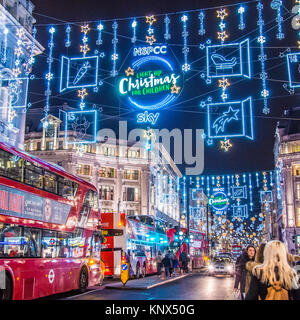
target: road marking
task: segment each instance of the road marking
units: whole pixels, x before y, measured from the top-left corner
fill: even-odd
[[[154,284],[150,286],[146,287],[146,289],[150,289],[157,286],[165,284],[171,282],[181,279],[188,276],[188,274],[175,278],[172,278],[168,280]]]
[[[73,295],[62,300],[68,299],[71,299],[77,297],[83,296],[89,294],[89,293],[93,293],[99,291],[101,291],[106,288],[104,286],[98,289],[92,289],[88,291],[81,294],[75,295]]]

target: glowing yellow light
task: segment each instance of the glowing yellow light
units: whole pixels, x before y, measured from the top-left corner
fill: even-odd
[[[127,77],[131,75],[133,76],[134,74],[134,69],[133,69],[130,67],[126,70],[125,71]]]
[[[87,24],[83,25],[85,26],[81,26],[81,32],[85,34],[86,35],[90,30],[89,25]]]
[[[154,15],[150,16],[146,16],[146,23],[147,23],[151,25],[155,22],[157,21]]]
[[[179,94],[179,92],[181,88],[177,86],[174,84],[171,88],[171,93],[173,94],[174,93]]]
[[[157,41],[154,35],[150,36],[146,36],[146,42],[150,44],[151,45]]]

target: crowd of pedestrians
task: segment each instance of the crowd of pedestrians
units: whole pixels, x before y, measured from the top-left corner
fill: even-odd
[[[171,251],[167,252],[163,258],[163,254],[159,251],[157,257],[156,256],[157,268],[157,274],[161,276],[162,268],[164,268],[165,276],[166,277],[171,277],[172,275],[176,276],[178,272],[179,273],[187,273],[188,271],[188,266],[189,258],[186,252],[182,251],[179,256],[179,260],[177,255]]]
[[[253,246],[249,245],[242,254],[236,261],[236,273],[233,292],[240,300],[300,300],[300,282],[296,271],[294,268],[295,264],[300,258],[300,257],[288,253],[286,245],[282,242],[278,240],[273,240],[266,243],[262,243],[257,249]]]

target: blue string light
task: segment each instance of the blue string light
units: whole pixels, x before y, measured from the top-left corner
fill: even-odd
[[[205,16],[205,12],[204,11],[200,11],[199,16],[198,14],[199,22],[199,29],[198,34],[201,36],[203,36],[206,32],[204,25]]]
[[[102,32],[104,28],[103,24],[100,22],[97,27],[98,37],[97,35],[96,45],[99,46],[103,44],[102,36]]]
[[[69,48],[71,45],[71,39],[70,37],[71,29],[70,25],[67,25],[66,28],[66,34],[65,47]]]
[[[267,57],[264,50],[264,43],[266,42],[266,38],[263,33],[263,29],[264,23],[263,16],[262,11],[263,13],[263,6],[261,2],[260,0],[257,6],[258,14],[258,19],[257,24],[259,27],[259,36],[257,40],[259,42],[260,48],[260,52],[259,59],[261,63],[261,71],[260,76],[262,83],[262,88],[261,95],[263,98],[263,105],[264,103],[263,112],[265,114],[269,114],[270,110],[268,106],[268,97],[270,94],[269,90],[267,90],[266,80],[268,77],[268,75],[266,71],[265,62],[267,59]]]
[[[283,18],[281,13],[281,9],[283,2],[282,0],[272,0],[271,5],[270,5],[272,9],[277,11],[277,18],[276,16],[277,27],[278,33],[276,34],[276,38],[280,40],[281,40],[285,38],[285,34],[283,32],[283,26],[282,28]]]
[[[244,30],[246,26],[244,18],[245,11],[245,7],[246,6],[242,5],[238,8],[239,20],[240,18],[238,27],[240,30]]]
[[[171,36],[169,28],[170,22],[171,22],[169,17],[168,16],[167,14],[164,19],[165,26],[165,30],[164,39],[167,41],[171,39]]]
[[[133,34],[131,40],[132,44],[133,43],[134,45],[137,40],[136,33],[137,23],[136,19],[134,19],[131,24],[132,30],[133,30]]]
[[[188,38],[189,34],[187,30],[187,25],[188,17],[185,13],[184,15],[182,15],[181,19],[183,26],[183,30],[182,34],[183,40],[183,47],[182,51],[184,55],[184,63],[182,66],[182,70],[183,72],[187,72],[189,71],[191,67],[189,63],[188,62],[188,55],[189,51],[188,44]]]
[[[53,61],[54,35],[55,31],[56,31],[54,27],[51,27],[49,30],[50,36],[50,40],[48,44],[49,50],[49,55],[47,60],[48,66],[48,72],[45,77],[47,82],[47,88],[45,92],[46,100],[46,102],[44,110],[44,115],[45,119],[44,124],[43,124],[46,129],[48,125],[48,123],[47,119],[50,106],[51,86],[51,81],[53,80],[52,65]]]
[[[118,75],[118,71],[116,69],[116,65],[117,61],[119,58],[119,56],[117,52],[117,45],[118,41],[117,34],[118,25],[116,21],[115,20],[112,26],[113,30],[113,38],[112,42],[113,46],[113,53],[111,57],[111,58],[113,62],[113,67],[111,72],[111,76],[114,77],[115,77]]]

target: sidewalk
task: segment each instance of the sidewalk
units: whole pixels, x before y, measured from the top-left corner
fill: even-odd
[[[125,286],[124,287],[122,281],[115,283],[110,283],[103,286],[106,288],[112,289],[116,289],[139,290],[143,290],[150,289],[154,287],[158,286],[181,279],[190,275],[191,274],[182,274],[184,275],[179,275],[175,277],[166,278],[161,276],[156,276],[158,275],[138,279],[130,280],[129,279]]]

